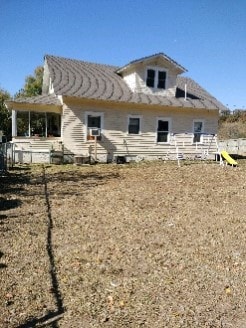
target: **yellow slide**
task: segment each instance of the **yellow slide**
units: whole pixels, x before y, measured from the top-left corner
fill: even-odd
[[[235,166],[239,164],[229,155],[227,151],[223,150],[222,152],[221,150],[221,156],[231,165],[235,165]]]

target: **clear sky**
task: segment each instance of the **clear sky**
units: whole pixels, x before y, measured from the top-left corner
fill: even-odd
[[[245,86],[246,66],[246,0],[91,0],[0,0],[0,87],[8,91],[13,95],[24,86],[25,77],[33,73],[36,67],[43,64],[43,58],[45,54],[55,55],[105,64],[122,66],[133,60],[156,53],[163,52],[183,66],[189,71],[185,75],[192,78],[230,109],[246,107],[246,90]]]

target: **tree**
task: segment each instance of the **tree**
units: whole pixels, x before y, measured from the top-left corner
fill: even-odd
[[[35,70],[34,72],[34,76],[32,75],[27,76],[25,79],[25,83],[24,88],[19,91],[15,96],[15,98],[37,96],[42,94],[42,90],[43,74],[43,68],[42,66],[38,66]]]
[[[7,138],[9,141],[11,138],[11,114],[6,107],[4,102],[9,99],[10,99],[10,94],[6,91],[0,88],[0,129]]]

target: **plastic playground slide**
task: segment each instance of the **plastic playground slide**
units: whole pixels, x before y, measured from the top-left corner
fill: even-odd
[[[221,156],[231,165],[238,165],[238,164],[228,153],[228,152],[224,150],[225,151],[221,151]]]

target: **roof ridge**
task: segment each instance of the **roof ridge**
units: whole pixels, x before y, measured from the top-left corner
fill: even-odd
[[[87,64],[98,66],[114,68],[117,70],[120,67],[116,65],[105,64],[96,62],[89,61],[78,59],[66,57],[54,55],[45,54],[44,58],[51,58],[63,60],[73,62],[77,62]]]
[[[153,58],[153,57],[162,56],[168,60],[169,61],[183,69],[186,73],[187,71],[187,69],[186,69],[176,61],[174,60],[163,52],[158,52],[160,53],[151,54],[153,55],[145,56],[143,57],[132,61],[127,64],[130,65],[138,62],[145,61],[145,60]]]

